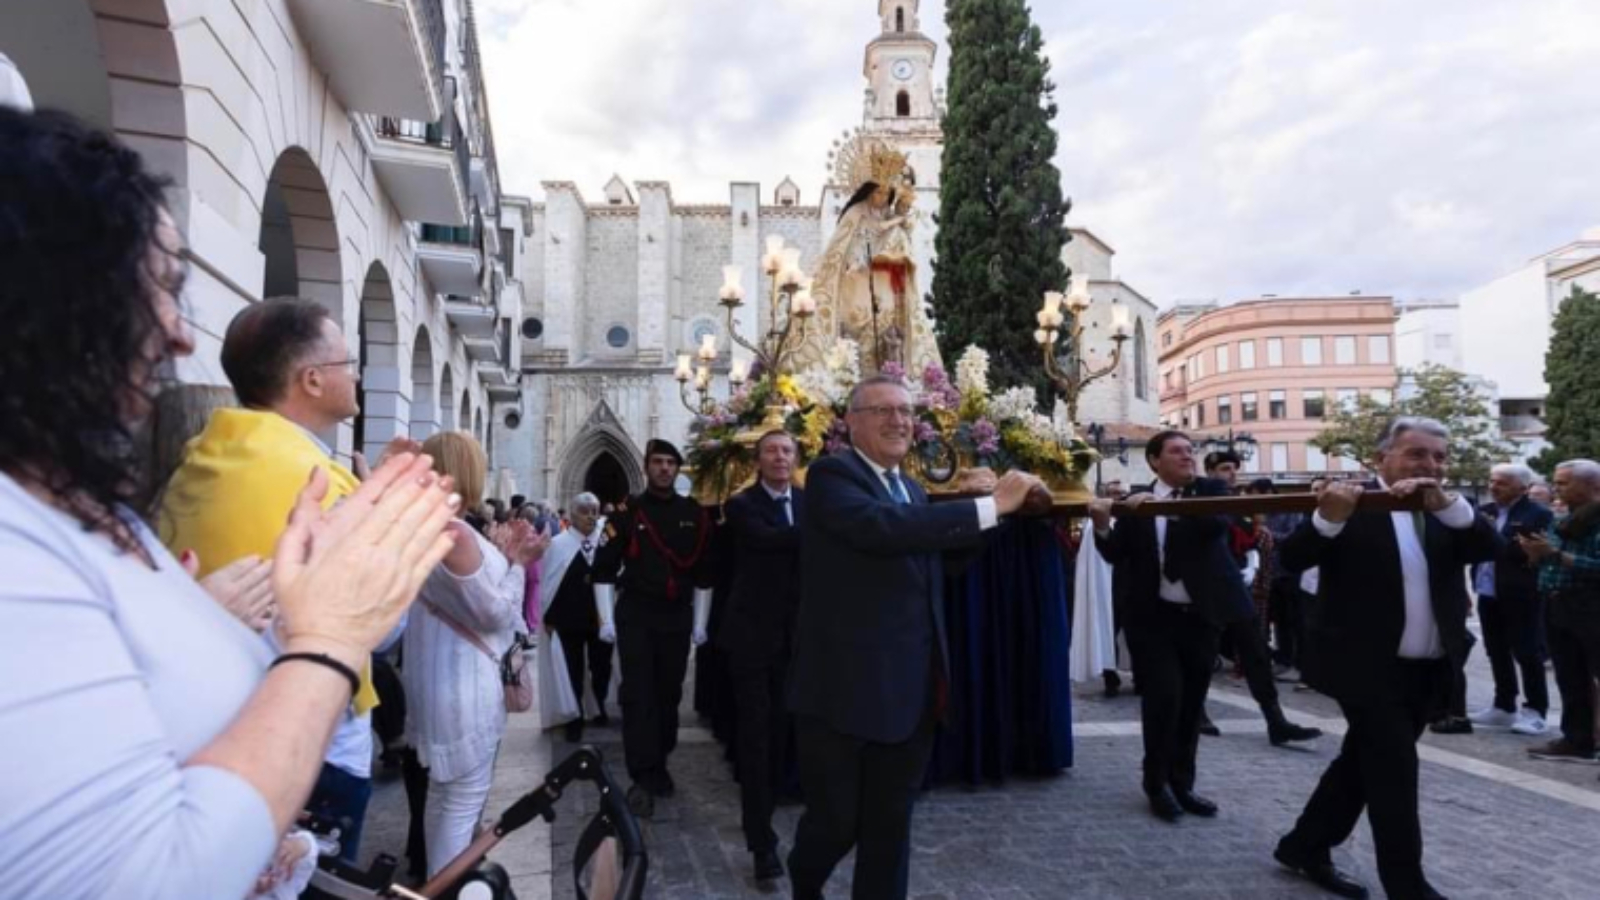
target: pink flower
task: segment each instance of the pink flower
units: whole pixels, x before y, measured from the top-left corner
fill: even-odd
[[[917,443],[927,443],[936,439],[938,435],[937,430],[927,422],[919,420],[914,427],[914,441]]]
[[[986,418],[979,418],[971,427],[971,437],[974,443],[976,451],[981,455],[991,455],[999,451],[999,437],[998,432],[994,425]]]
[[[880,374],[887,377],[893,378],[902,382],[906,382],[906,370],[900,363],[894,362],[887,362],[880,369]]]

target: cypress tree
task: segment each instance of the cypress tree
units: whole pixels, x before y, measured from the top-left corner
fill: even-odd
[[[1070,205],[1062,196],[1059,173],[1053,163],[1058,137],[1050,124],[1057,114],[1041,35],[1024,0],[948,0],[946,14],[951,52],[941,179],[941,196],[931,297],[941,354],[953,362],[970,343],[984,347],[991,356],[991,379],[996,386],[1033,385],[1044,388],[1039,348],[1032,338],[1044,292],[1065,289],[1069,277],[1060,252],[1070,236],[1063,222]]]
[[[1541,470],[1551,474],[1557,462],[1577,458],[1600,459],[1600,296],[1574,287],[1572,293],[1564,302],[1552,322],[1552,336],[1546,357],[1544,375],[1549,388],[1545,410],[1546,438],[1551,444],[1536,461]]]

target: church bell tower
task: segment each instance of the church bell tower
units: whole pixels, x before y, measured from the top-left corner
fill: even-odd
[[[864,74],[868,83],[864,130],[881,133],[908,134],[938,129],[942,112],[940,100],[935,91],[933,74],[937,45],[920,31],[920,0],[879,0],[878,7],[882,28],[880,35],[867,45],[864,63]]]

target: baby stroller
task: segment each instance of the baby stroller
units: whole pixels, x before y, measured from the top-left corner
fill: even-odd
[[[337,860],[337,844],[323,852],[307,892],[301,896],[313,900],[515,900],[506,871],[484,858],[501,840],[537,817],[554,822],[556,805],[568,784],[576,780],[593,782],[598,789],[601,806],[578,840],[572,866],[578,900],[641,900],[649,863],[639,827],[597,749],[584,745],[551,770],[541,785],[520,798],[489,828],[436,876],[415,890],[393,882],[398,863],[392,855],[380,855],[366,872]],[[338,835],[327,823],[312,821],[309,827],[323,837]]]

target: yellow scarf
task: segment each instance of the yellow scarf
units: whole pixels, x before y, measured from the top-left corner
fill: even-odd
[[[184,461],[167,486],[157,522],[160,538],[175,556],[189,549],[198,554],[201,578],[251,553],[270,560],[298,495],[315,467],[327,471],[330,489],[323,503],[325,509],[354,492],[360,484],[350,471],[329,458],[305,430],[274,412],[240,409],[220,409],[213,412],[204,431],[187,445]],[[368,712],[379,703],[367,666],[362,669],[360,687],[352,703],[356,716]]]

